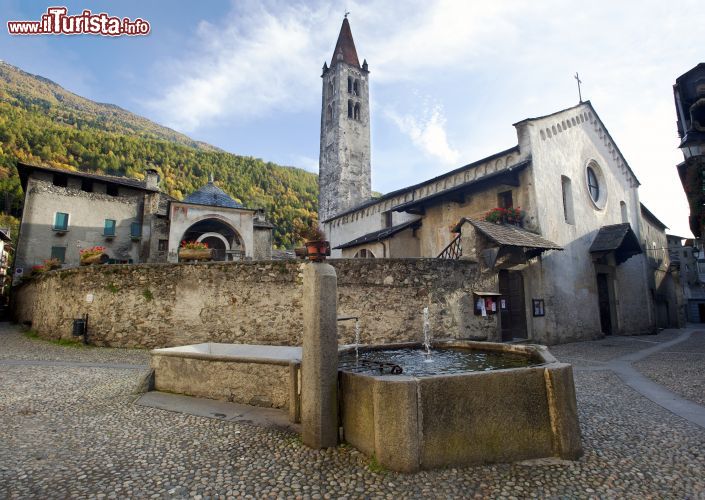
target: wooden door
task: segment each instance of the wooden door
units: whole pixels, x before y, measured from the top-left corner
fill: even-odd
[[[521,272],[503,270],[499,272],[499,293],[502,295],[500,299],[505,301],[506,308],[500,308],[501,318],[501,332],[503,341],[510,341],[516,339],[523,339],[527,338],[527,331],[524,292],[523,279]]]
[[[612,335],[612,329],[611,312],[609,295],[609,284],[608,275],[604,273],[597,273],[597,280],[598,300],[601,328],[603,333],[607,335]]]

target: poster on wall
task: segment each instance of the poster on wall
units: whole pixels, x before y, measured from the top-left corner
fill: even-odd
[[[545,316],[544,299],[532,299],[533,311],[533,316],[536,317],[541,317]]]

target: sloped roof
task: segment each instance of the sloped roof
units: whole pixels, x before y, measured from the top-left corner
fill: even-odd
[[[108,183],[116,184],[138,189],[154,192],[160,191],[157,189],[147,188],[145,181],[124,177],[103,175],[91,173],[75,171],[31,164],[21,162],[17,162],[17,168],[23,190],[26,190],[27,179],[32,171],[41,171],[49,173],[55,173],[65,175],[69,177],[90,179]]]
[[[641,212],[643,216],[651,221],[655,225],[664,230],[669,228],[662,222],[642,203],[640,203]]]
[[[208,182],[208,183],[196,191],[187,196],[183,201],[185,203],[189,203],[209,206],[213,206],[231,208],[244,208],[244,206],[234,200],[226,193],[212,182]]]
[[[454,232],[459,232],[462,225],[467,222],[474,226],[481,233],[490,240],[501,246],[507,246],[527,248],[535,248],[549,250],[564,250],[561,246],[544,238],[539,235],[513,225],[503,224],[496,224],[491,222],[476,220],[468,218],[463,218],[453,229]]]
[[[337,56],[340,52],[342,55],[342,61],[359,69],[360,65],[353,39],[349,22],[346,16],[343,21],[337,42],[335,47],[330,66],[332,67],[339,61]]]
[[[612,225],[604,226],[600,228],[588,252],[593,254],[614,252],[617,264],[620,264],[634,255],[643,253],[638,240],[629,223],[624,223]]]
[[[325,223],[337,219],[346,215],[381,202],[385,200],[393,198],[401,193],[415,190],[423,186],[429,185],[441,180],[452,176],[462,171],[476,167],[506,155],[519,152],[519,146],[513,146],[513,147],[499,152],[450,171],[419,183],[390,192],[378,197],[370,199],[334,215],[323,221]],[[512,165],[511,168],[513,168],[517,165]]]
[[[383,229],[369,233],[348,242],[335,247],[335,249],[342,249],[357,246],[371,242],[378,242],[387,239],[401,231],[411,227],[415,228],[421,226],[421,219],[416,219],[392,227]]]

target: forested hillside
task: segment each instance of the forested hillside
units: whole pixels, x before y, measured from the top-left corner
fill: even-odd
[[[71,93],[47,79],[26,73],[0,61],[0,209],[19,215],[23,196],[14,164],[17,160],[61,168],[113,175],[122,175],[142,179],[145,168],[152,167],[160,172],[163,190],[179,199],[206,183],[211,172],[220,187],[247,206],[265,208],[269,220],[275,225],[274,238],[276,246],[291,247],[295,242],[293,231],[295,225],[308,223],[317,217],[317,179],[315,175],[300,169],[281,166],[254,158],[234,155],[197,141],[112,105],[99,104]]]

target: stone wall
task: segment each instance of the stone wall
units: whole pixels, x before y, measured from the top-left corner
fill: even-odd
[[[15,288],[14,309],[16,320],[30,324],[42,336],[48,338],[70,338],[73,319],[88,313],[89,342],[98,345],[133,347],[164,347],[212,341],[217,342],[281,345],[300,345],[302,333],[302,262],[283,262],[257,261],[227,263],[108,265],[53,271]],[[363,343],[422,340],[422,309],[429,306],[432,332],[435,338],[493,338],[497,331],[497,316],[474,316],[472,308],[472,291],[497,291],[496,276],[481,272],[477,266],[464,261],[441,261],[433,259],[345,260],[331,260],[338,274],[338,316],[359,316]],[[354,321],[339,322],[339,343],[353,343]]]

